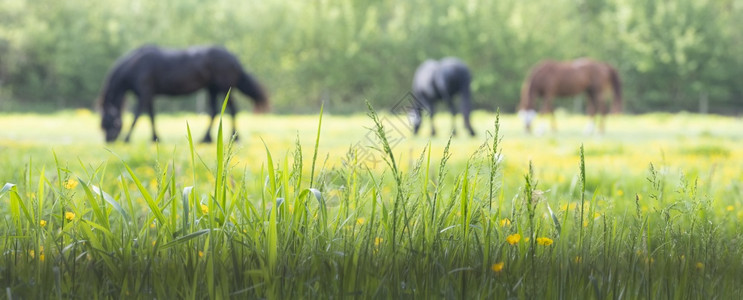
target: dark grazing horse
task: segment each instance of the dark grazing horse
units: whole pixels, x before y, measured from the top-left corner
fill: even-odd
[[[128,142],[135,124],[142,112],[148,111],[151,121],[153,142],[159,139],[155,131],[155,114],[153,108],[153,103],[155,95],[180,95],[189,94],[204,88],[208,91],[210,118],[209,127],[202,142],[211,142],[211,128],[217,112],[217,95],[226,93],[230,87],[234,87],[253,99],[255,112],[260,113],[268,111],[269,107],[268,98],[263,88],[253,76],[244,71],[238,59],[224,48],[200,46],[182,50],[164,49],[149,45],[136,49],[118,60],[107,76],[99,100],[102,116],[101,124],[107,142],[115,141],[122,130],[122,113],[126,93],[131,90],[138,98],[131,127],[124,140]],[[233,122],[233,134],[236,138],[235,104],[228,98],[227,102]]]
[[[570,97],[585,92],[587,96],[587,113],[592,119],[589,130],[593,130],[593,120],[597,111],[605,116],[600,120],[599,131],[603,132],[605,128],[605,117],[608,109],[605,105],[606,94],[609,89],[613,90],[613,98],[612,113],[620,113],[622,109],[621,86],[619,75],[615,69],[607,63],[584,58],[563,62],[550,60],[542,62],[532,69],[522,87],[521,100],[519,108],[519,113],[522,117],[525,124],[526,131],[531,133],[531,123],[536,116],[535,103],[537,98],[544,98],[541,108],[540,113],[549,113],[551,117],[552,129],[556,131],[556,123],[552,106],[553,98],[558,97]]]
[[[461,108],[464,119],[464,125],[473,137],[475,133],[470,123],[470,113],[472,108],[470,87],[471,79],[471,74],[467,66],[457,58],[447,57],[439,61],[431,60],[424,61],[418,68],[415,73],[412,86],[412,92],[415,99],[413,107],[410,113],[410,118],[413,125],[414,134],[417,134],[420,128],[422,120],[422,111],[425,109],[430,116],[431,126],[431,135],[435,135],[435,130],[433,122],[435,110],[435,105],[437,101],[443,99],[448,105],[452,115],[452,133],[456,134],[454,123],[454,119],[457,112],[453,99],[457,94],[461,94]]]

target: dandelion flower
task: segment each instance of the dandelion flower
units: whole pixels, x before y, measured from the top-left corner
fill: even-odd
[[[499,224],[501,227],[510,226],[511,224],[511,220],[507,218],[504,218],[500,220]]]
[[[45,227],[47,225],[47,221],[42,219],[42,220],[39,221],[40,228],[41,227]]]
[[[75,213],[71,212],[67,211],[69,212],[65,212],[65,219],[69,221],[72,221],[75,217]]]
[[[203,257],[204,256],[204,252],[202,251],[198,251],[198,255],[199,257]]]
[[[494,272],[498,273],[502,271],[504,267],[504,262],[498,262],[500,263],[496,263],[491,266],[491,270]]]
[[[552,244],[553,244],[553,240],[549,238],[545,237],[540,237],[536,240],[539,245],[548,246]]]
[[[39,256],[39,260],[42,262],[46,261],[45,260],[45,256],[42,252]]]
[[[704,265],[702,262],[697,262],[696,264],[696,268],[699,270],[703,270],[705,266]]]
[[[357,218],[357,220],[356,220],[358,225],[361,225],[365,223],[365,218],[361,217],[363,218]]]
[[[516,233],[517,234],[513,234],[506,237],[506,243],[507,241],[510,245],[514,245],[516,244],[520,241],[521,237],[520,234]]]
[[[153,229],[157,228],[156,227],[156,225],[154,222],[150,224],[150,228]]]
[[[726,208],[727,211],[734,211],[734,206],[732,205],[728,205]]]
[[[203,204],[201,204],[200,207],[203,214],[207,214],[209,213],[209,209],[207,205]]]
[[[63,184],[66,189],[73,189],[80,183],[74,179],[70,178],[65,181],[64,184]]]

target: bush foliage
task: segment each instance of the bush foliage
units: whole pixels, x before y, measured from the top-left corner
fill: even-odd
[[[198,44],[222,44],[237,54],[247,69],[257,75],[270,88],[277,111],[287,113],[316,112],[321,102],[326,102],[328,110],[341,113],[363,111],[365,98],[379,107],[389,107],[408,91],[414,68],[425,59],[451,55],[463,58],[473,68],[475,104],[479,109],[513,111],[517,104],[521,83],[532,65],[545,58],[566,59],[587,56],[608,61],[618,67],[623,77],[627,110],[631,112],[666,111],[700,111],[740,113],[742,91],[738,81],[743,72],[741,67],[743,4],[729,0],[684,0],[666,1],[620,0],[450,1],[446,0],[376,1],[325,0],[321,1],[278,1],[112,0],[103,4],[87,0],[48,1],[9,0],[0,4],[0,109],[54,109],[92,106],[106,73],[117,57],[146,43],[178,48]],[[194,101],[173,103],[174,108],[192,110]],[[563,106],[573,108],[568,100]]]

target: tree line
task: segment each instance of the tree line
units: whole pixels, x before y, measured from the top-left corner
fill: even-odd
[[[518,103],[521,85],[531,66],[546,58],[561,60],[586,57],[607,61],[617,68],[622,77],[626,111],[633,113],[660,111],[682,111],[736,114],[743,112],[743,87],[738,83],[743,75],[743,2],[732,0],[684,0],[662,1],[630,0],[535,0],[529,1],[451,0],[366,1],[362,0],[264,1],[212,0],[109,0],[104,3],[87,0],[46,1],[8,0],[0,2],[0,98],[0,110],[51,110],[80,107],[92,107],[108,71],[118,57],[144,44],[154,44],[175,48],[207,44],[223,45],[238,56],[247,70],[257,76],[270,91],[275,111],[282,113],[314,113],[323,101],[327,109],[339,113],[364,111],[364,99],[381,108],[392,106],[408,92],[415,69],[424,59],[458,56],[472,68],[474,105],[478,109],[514,111]],[[164,101],[174,109],[193,109],[195,101]],[[560,101],[558,105],[572,109],[573,101]]]

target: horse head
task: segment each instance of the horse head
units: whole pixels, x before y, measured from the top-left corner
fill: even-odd
[[[122,118],[120,109],[111,105],[107,105],[108,107],[104,106],[102,112],[102,116],[101,127],[105,134],[105,140],[109,143],[115,141],[120,133],[122,128]]]
[[[416,107],[417,108],[411,108],[408,112],[408,118],[413,127],[413,131],[414,135],[417,135],[422,123],[421,109]]]
[[[122,129],[122,117],[123,97],[123,93],[111,90],[107,88],[98,100],[98,105],[101,115],[101,127],[104,132],[106,142],[112,142],[116,140]]]
[[[533,121],[537,115],[535,107],[535,98],[530,90],[531,88],[531,83],[529,79],[523,83],[522,88],[521,97],[519,107],[518,114],[524,123],[526,132],[531,132],[531,126]]]

